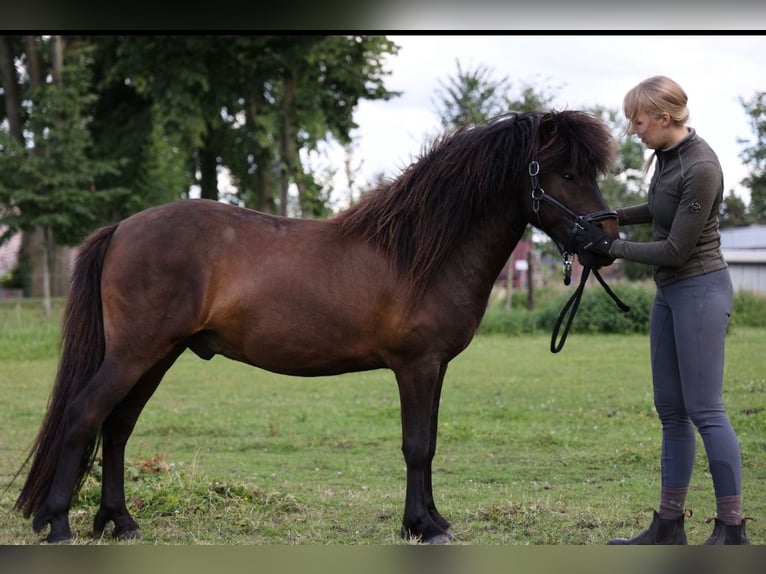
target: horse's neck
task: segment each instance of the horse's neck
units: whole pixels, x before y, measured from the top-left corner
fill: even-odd
[[[476,293],[480,297],[488,297],[495,282],[503,267],[508,261],[513,251],[523,236],[526,227],[526,223],[514,222],[509,218],[498,215],[494,221],[488,222],[473,234],[458,250],[458,256],[452,259],[453,263],[450,272],[452,280],[459,281],[469,290]]]

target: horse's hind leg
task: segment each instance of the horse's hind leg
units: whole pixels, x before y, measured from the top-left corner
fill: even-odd
[[[50,533],[46,538],[46,542],[61,542],[72,538],[68,515],[76,487],[84,474],[88,445],[95,440],[101,427],[114,408],[128,395],[135,384],[146,370],[146,366],[134,365],[130,368],[122,367],[113,357],[107,356],[97,372],[71,404],[67,406],[63,416],[65,420],[61,449],[56,462],[56,469],[45,501],[35,513],[33,524],[34,531],[40,532],[47,524],[51,525]]]
[[[55,470],[45,501],[35,513],[33,524],[34,532],[40,532],[48,523],[52,527],[45,541],[55,543],[65,541],[72,537],[68,515],[75,489],[84,474],[89,444],[95,442],[101,424],[117,402],[130,390],[126,381],[116,382],[114,364],[104,362],[86,386],[66,408],[62,415],[63,421],[61,448],[55,464]]]
[[[113,537],[122,539],[141,538],[140,528],[129,512],[126,505],[124,483],[124,458],[126,444],[144,407],[155,391],[167,371],[183,351],[181,346],[146,373],[129,393],[115,408],[105,421],[102,428],[103,437],[102,442],[102,488],[100,506],[94,520],[94,535],[101,536],[110,521],[114,523]]]

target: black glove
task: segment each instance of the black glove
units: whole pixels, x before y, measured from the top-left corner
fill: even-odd
[[[609,251],[613,240],[600,226],[591,223],[587,223],[583,226],[578,226],[575,231],[573,241],[581,263],[596,268],[609,265],[614,262],[615,258],[610,255]]]

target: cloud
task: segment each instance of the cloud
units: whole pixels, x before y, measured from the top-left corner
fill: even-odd
[[[483,66],[492,70],[496,79],[508,77],[513,86],[529,85],[555,95],[554,106],[558,108],[591,108],[598,105],[619,111],[626,91],[645,77],[664,73],[679,82],[688,93],[691,123],[718,153],[724,170],[726,190],[734,188],[740,196],[749,197],[739,183],[748,173],[738,157],[744,147],[737,139],[754,137],[740,98],[747,100],[766,88],[762,80],[766,75],[766,35],[676,35],[668,34],[590,35],[573,32],[568,34],[424,35],[389,35],[400,48],[399,54],[389,60],[390,75],[386,83],[388,89],[402,91],[402,96],[386,102],[361,102],[356,112],[358,152],[363,164],[360,181],[370,180],[382,171],[391,177],[422,151],[423,144],[441,130],[434,100],[440,84],[456,74],[458,60],[464,70]]]

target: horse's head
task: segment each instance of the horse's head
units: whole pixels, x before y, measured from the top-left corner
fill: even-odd
[[[617,213],[608,209],[598,186],[598,176],[606,173],[614,158],[613,136],[605,123],[593,115],[578,111],[564,111],[539,114],[539,119],[536,145],[531,146],[528,167],[530,191],[525,201],[528,222],[543,231],[555,242],[562,253],[575,254],[573,239],[576,226],[586,224],[601,225],[613,239],[618,237]],[[587,263],[595,267],[611,264],[611,259],[593,255],[593,259]]]

